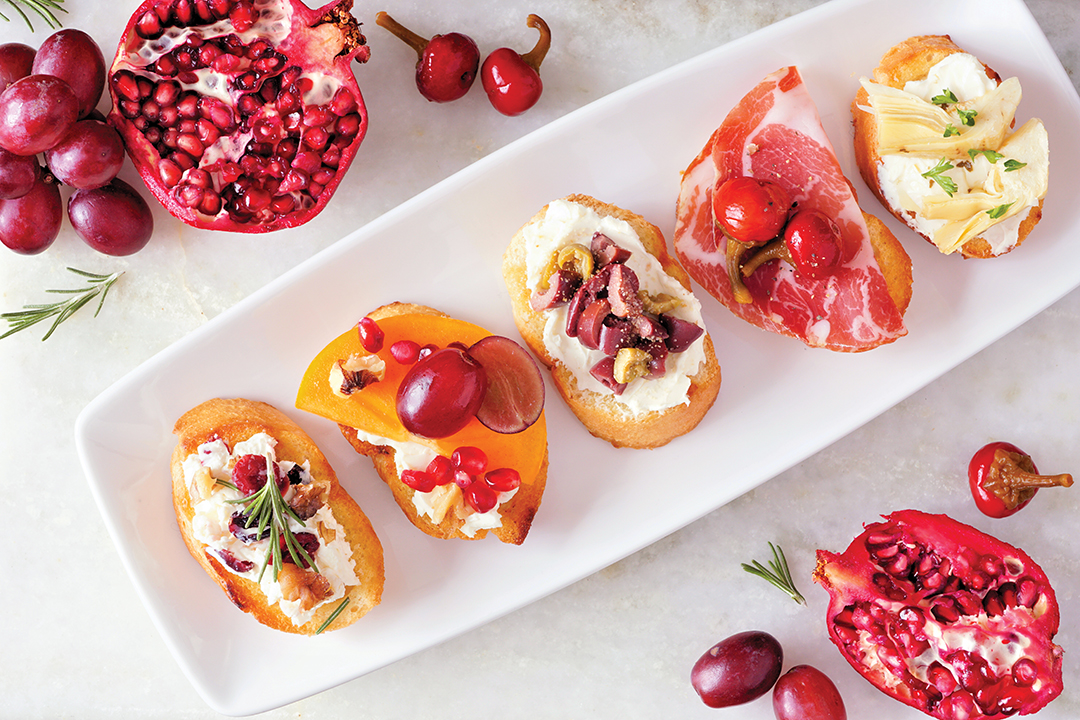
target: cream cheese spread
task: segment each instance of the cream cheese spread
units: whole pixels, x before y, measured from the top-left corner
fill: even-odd
[[[398,476],[405,470],[425,471],[437,454],[433,449],[423,444],[409,441],[395,441],[354,428],[360,440],[373,445],[390,447],[395,451],[393,458]],[[498,493],[496,506],[485,513],[476,512],[465,502],[465,507],[469,512],[463,520],[461,532],[468,537],[475,537],[478,530],[485,529],[489,530],[501,527],[502,523],[499,507],[511,499],[516,494],[516,490]],[[434,503],[436,491],[424,492],[413,490],[412,501],[418,516],[434,520],[436,509]]]
[[[972,238],[982,236],[996,256],[1009,250],[1018,242],[1020,224],[1046,194],[1049,156],[1046,131],[1039,120],[1030,120],[1011,135],[1007,134],[1021,94],[1018,80],[1011,78],[999,84],[987,75],[984,65],[970,53],[952,53],[933,66],[925,79],[906,83],[902,91],[861,79],[869,97],[869,107],[861,108],[878,116],[879,136],[900,137],[908,141],[907,149],[878,149],[882,152],[876,175],[883,196],[890,206],[904,210],[905,221],[914,229],[932,240],[942,252],[952,253]],[[943,185],[951,180],[957,187],[950,193]],[[966,123],[962,114],[976,111]],[[952,93],[947,102],[942,102],[946,93]],[[938,166],[944,158],[948,166]]]
[[[296,626],[309,622],[317,607],[343,597],[347,587],[358,584],[351,548],[346,539],[344,530],[334,517],[329,505],[324,503],[313,516],[300,523],[290,517],[289,525],[292,532],[314,532],[319,538],[319,546],[313,558],[319,573],[329,581],[332,591],[330,596],[306,611],[300,608],[301,600],[288,601],[283,598],[281,588],[269,570],[262,573],[268,539],[245,544],[229,530],[231,517],[241,506],[233,502],[245,496],[241,492],[225,485],[213,484],[207,494],[199,487],[198,478],[200,471],[206,469],[214,480],[230,480],[232,468],[240,457],[251,454],[276,458],[274,451],[276,440],[265,433],[257,433],[247,440],[235,444],[231,452],[225,442],[219,439],[202,444],[181,463],[194,510],[191,526],[193,537],[221,560],[221,552],[228,552],[238,560],[252,563],[253,568],[246,572],[236,572],[223,561],[221,565],[231,572],[259,584],[269,604],[276,604]],[[301,483],[311,483],[310,466],[306,460],[299,468]],[[275,460],[285,475],[294,469],[295,463]],[[291,485],[283,497],[287,503],[296,491]]]
[[[626,264],[637,275],[640,288],[654,295],[663,293],[679,299],[681,305],[669,314],[704,328],[700,304],[696,297],[665,271],[659,261],[646,250],[634,229],[628,222],[611,216],[603,216],[585,205],[564,200],[550,202],[542,219],[526,226],[522,231],[526,244],[526,286],[532,294],[545,278],[541,278],[554,254],[564,246],[579,244],[589,247],[593,234],[599,231],[632,254]],[[610,396],[629,414],[635,416],[689,404],[688,393],[692,377],[696,375],[705,361],[704,334],[683,352],[668,355],[665,376],[653,379],[639,378],[629,383],[622,394],[615,395],[590,374],[590,369],[606,356],[600,351],[590,349],[565,334],[567,309],[566,305],[545,311],[544,345],[549,355],[562,364],[573,374],[579,388]]]

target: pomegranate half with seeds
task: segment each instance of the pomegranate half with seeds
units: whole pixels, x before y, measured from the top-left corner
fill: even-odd
[[[814,579],[830,593],[827,621],[830,637],[850,664],[878,689],[907,704],[941,720],[979,720],[1036,712],[1062,693],[1062,649],[1051,641],[1059,627],[1059,609],[1055,594],[1043,571],[1025,552],[947,516],[904,510],[885,516],[883,522],[869,524],[842,555],[820,550]]]
[[[150,191],[175,216],[193,227],[240,232],[266,232],[300,225],[317,215],[327,204],[357,152],[367,127],[367,112],[350,63],[367,61],[370,49],[350,11],[352,0],[335,0],[322,8],[310,9],[299,0],[146,0],[133,15],[122,38],[107,81],[114,105],[109,120],[122,134],[128,153]]]

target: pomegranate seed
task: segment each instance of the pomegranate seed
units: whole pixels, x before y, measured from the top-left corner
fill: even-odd
[[[353,113],[339,118],[335,125],[335,131],[340,135],[348,138],[352,138],[358,134],[360,126],[360,118],[358,114]]]
[[[453,481],[453,471],[450,459],[440,455],[436,455],[427,467],[427,472],[432,475],[437,485],[443,485]]]
[[[196,14],[200,22],[204,24],[211,24],[215,19],[214,15],[209,5],[208,0],[195,0],[194,6]]]
[[[146,129],[143,133],[148,142],[155,145],[159,144],[162,137],[162,132],[160,128],[152,126]]]
[[[194,48],[188,47],[181,47],[174,51],[172,55],[177,68],[182,71],[190,71],[198,68],[198,52]]]
[[[472,475],[478,475],[486,470],[488,459],[486,455],[480,448],[469,446],[463,446],[456,449],[451,457],[451,463],[453,468],[457,470],[464,470]]]
[[[202,202],[199,207],[199,210],[206,215],[215,216],[221,211],[221,199],[219,195],[210,191],[205,191]]]
[[[242,208],[250,213],[254,214],[268,207],[271,200],[271,195],[265,190],[261,188],[252,187],[245,192],[241,197]]]
[[[401,472],[401,480],[407,486],[419,492],[431,492],[436,485],[433,477],[428,473],[423,471],[407,469]]]
[[[1004,569],[1001,559],[992,555],[985,555],[979,558],[978,566],[985,574],[991,578],[995,578],[1001,575]]]
[[[299,144],[295,138],[287,137],[280,142],[276,149],[277,155],[284,160],[291,162],[294,158],[298,150]]]
[[[340,117],[354,112],[357,108],[357,102],[355,97],[352,92],[345,88],[339,88],[336,92],[329,105],[331,112]]]
[[[341,156],[340,148],[336,145],[332,145],[324,150],[322,160],[324,166],[334,169],[339,167]]]
[[[385,336],[383,331],[379,326],[376,321],[368,317],[364,317],[359,321],[357,326],[360,340],[362,345],[367,352],[372,353],[377,353],[382,349]]]
[[[464,490],[465,498],[469,505],[475,509],[478,513],[485,513],[495,508],[498,502],[496,492],[483,483],[473,483]]]
[[[303,145],[312,150],[321,150],[326,146],[330,139],[329,133],[324,129],[320,127],[315,127],[307,130],[303,135]]]
[[[939,691],[944,694],[950,694],[959,686],[951,671],[940,663],[936,661],[929,666],[927,673],[927,678],[932,685]]]
[[[183,133],[177,139],[177,147],[190,155],[194,157],[201,157],[205,149],[202,143],[195,134]]]
[[[322,127],[328,125],[336,119],[328,108],[320,105],[307,108],[303,115],[303,124],[308,127]]]
[[[192,119],[198,117],[198,113],[199,97],[193,93],[184,93],[177,102],[177,109],[181,118]]]
[[[311,177],[312,182],[324,186],[330,182],[334,178],[335,174],[332,169],[324,168],[319,168]]]
[[[279,191],[287,193],[295,192],[306,188],[310,180],[305,173],[291,168],[285,176],[281,185]]]
[[[508,492],[519,487],[521,483],[520,474],[512,468],[499,468],[485,474],[485,480],[492,489],[498,492]]]
[[[241,3],[233,7],[229,13],[229,18],[235,30],[239,32],[244,32],[250,29],[253,25],[256,18],[255,14],[251,6],[247,4]]]
[[[292,167],[305,173],[310,176],[321,167],[321,159],[318,153],[306,151],[297,152],[291,163]]]
[[[234,85],[241,90],[248,91],[254,90],[258,84],[258,77],[254,72],[249,71],[238,76],[234,81]]]
[[[168,128],[176,126],[179,120],[179,114],[178,109],[174,106],[162,107],[158,121],[161,126]]]
[[[231,54],[220,54],[210,63],[211,67],[216,71],[223,74],[228,74],[236,70],[242,62],[241,58]]]
[[[1036,604],[1040,595],[1040,588],[1038,583],[1029,577],[1023,577],[1017,583],[1018,589],[1017,594],[1017,598],[1020,604],[1029,608],[1033,608]]]
[[[1028,658],[1022,658],[1013,665],[1011,673],[1014,682],[1018,685],[1024,687],[1029,687],[1034,683],[1038,676],[1038,669],[1034,662]]]
[[[142,15],[136,24],[136,31],[139,36],[148,39],[155,39],[161,35],[164,30],[160,21],[154,13],[148,11]]]
[[[163,159],[158,166],[160,175],[165,186],[171,188],[178,184],[182,175],[182,169],[171,160],[167,159]]]
[[[136,78],[136,85],[138,93],[138,99],[144,99],[152,93],[154,87],[150,80],[140,77]]]
[[[323,188],[322,184],[314,183],[310,183],[308,187],[308,194],[313,198],[317,198],[321,195]]]
[[[205,189],[212,188],[212,179],[207,171],[196,168],[189,171],[185,176],[185,182],[192,185]]]
[[[458,469],[453,472],[453,481],[462,489],[468,488],[474,481],[474,477],[464,470]]]
[[[126,71],[120,71],[113,79],[113,87],[116,92],[123,100],[135,101],[139,100],[138,89],[135,76],[131,73]]]
[[[305,77],[300,77],[295,81],[295,85],[301,94],[301,96],[311,91],[314,87],[314,82],[311,78]]]
[[[283,215],[288,213],[295,209],[296,205],[295,199],[290,195],[275,195],[270,204],[270,209],[275,213],[279,215]]]
[[[419,356],[420,346],[415,341],[407,340],[402,340],[392,344],[390,348],[390,352],[393,358],[400,364],[411,364],[416,362]]]
[[[949,597],[939,597],[930,611],[941,622],[947,624],[955,623],[960,618],[960,609],[954,598]]]
[[[253,59],[260,58],[268,52],[272,50],[272,46],[264,40],[260,39],[252,43],[247,49],[246,54],[248,58]]]
[[[284,57],[275,54],[270,56],[262,57],[255,61],[252,66],[255,70],[261,73],[271,73],[275,72],[285,65]]]
[[[210,121],[205,118],[200,118],[196,123],[195,131],[198,138],[205,146],[210,146],[217,142],[220,138],[220,132],[216,126]]]
[[[291,88],[287,88],[280,93],[275,100],[275,108],[280,115],[283,116],[299,111],[301,107],[301,100],[298,92]]]
[[[203,189],[194,185],[186,184],[180,184],[176,190],[176,196],[181,203],[187,207],[194,208],[199,206],[202,202],[204,193]]]
[[[266,170],[268,175],[278,181],[285,177],[286,174],[289,170],[280,158],[271,158],[267,165]]]
[[[1002,615],[1006,607],[999,593],[995,590],[991,590],[983,597],[983,606],[987,614],[992,617]]]
[[[177,24],[181,26],[186,26],[190,24],[193,17],[194,13],[190,0],[177,0],[174,10],[174,16]]]
[[[190,156],[182,152],[176,152],[169,157],[183,170],[188,170],[195,167],[196,163]]]
[[[283,125],[286,130],[290,132],[294,132],[298,131],[303,127],[302,122],[302,117],[300,111],[288,113],[283,119]]]
[[[205,44],[198,50],[198,57],[200,66],[212,66],[215,60],[224,54],[219,46],[212,44]]]
[[[245,117],[258,113],[262,107],[262,102],[260,98],[251,94],[247,94],[240,97],[237,103],[237,108],[241,115]]]
[[[164,55],[157,60],[154,65],[155,72],[164,77],[173,77],[178,73],[179,69],[172,56]]]

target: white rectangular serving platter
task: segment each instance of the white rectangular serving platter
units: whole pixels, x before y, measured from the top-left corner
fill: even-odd
[[[312,695],[470,630],[582,578],[682,527],[795,464],[861,425],[1010,331],[1080,284],[1080,212],[1071,195],[1080,187],[1080,100],[1050,46],[1021,0],[837,0],[711,51],[580,109],[485,158],[353,233],[146,362],[95,399],[78,418],[75,438],[91,489],[137,591],[183,671],[213,710],[233,716],[258,713]],[[1019,251],[989,262],[947,257],[887,218],[913,257],[914,298],[906,318],[910,334],[891,345],[855,356],[816,350],[743,324],[698,288],[725,377],[717,404],[694,432],[654,451],[617,450],[587,433],[549,387],[547,411],[551,460],[546,495],[525,545],[434,540],[412,528],[366,460],[353,452],[332,423],[294,409],[295,392],[307,364],[325,344],[380,304],[398,300],[427,304],[501,334],[517,337],[499,267],[509,237],[546,202],[570,193],[586,193],[642,214],[671,237],[680,174],[736,102],[765,75],[787,64],[798,65],[847,174],[872,214],[887,216],[858,178],[850,145],[850,105],[861,75],[869,74],[887,47],[911,35],[947,33],[1006,77],[1019,76],[1025,93],[1017,122],[1040,116],[1048,128],[1053,162],[1044,219]],[[386,586],[382,604],[350,628],[311,639],[269,630],[239,612],[190,557],[176,529],[170,498],[169,460],[174,419],[204,399],[241,396],[271,402],[297,420],[324,450],[345,486],[369,515],[386,549]]]

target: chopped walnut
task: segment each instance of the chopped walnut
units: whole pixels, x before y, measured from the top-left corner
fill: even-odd
[[[325,504],[329,491],[329,483],[321,480],[314,480],[309,484],[301,484],[293,485],[293,494],[289,502],[290,506],[301,520],[305,520],[311,517]]]
[[[331,597],[333,593],[330,583],[324,576],[310,569],[304,569],[290,563],[285,563],[279,572],[278,579],[283,598],[288,601],[300,601],[300,610],[307,612],[320,602]]]
[[[197,500],[201,500],[209,498],[214,488],[216,481],[213,477],[209,469],[205,467],[201,467],[195,473],[192,479],[189,492]]]
[[[445,517],[448,511],[463,503],[463,496],[460,488],[455,482],[450,482],[443,485],[437,486],[431,491],[431,503],[433,507],[433,513],[430,520],[435,524],[441,523]]]
[[[337,360],[330,369],[329,381],[332,391],[342,397],[347,397],[369,385],[382,380],[385,376],[385,362],[376,355],[363,355],[355,354],[344,360]]]

